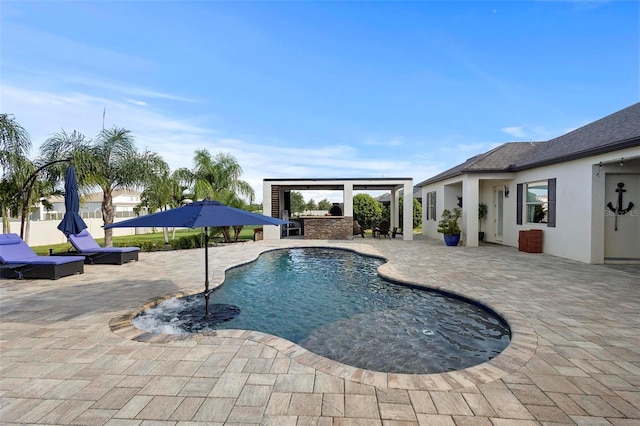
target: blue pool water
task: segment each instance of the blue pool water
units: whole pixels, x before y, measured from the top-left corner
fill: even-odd
[[[321,248],[303,248],[271,251],[263,254],[254,262],[228,271],[223,285],[212,293],[210,301],[210,318],[203,321],[204,307],[202,295],[170,300],[144,312],[133,320],[137,327],[151,332],[182,333],[224,329],[257,330],[282,337],[320,355],[352,366],[378,371],[401,373],[431,373],[457,370],[484,362],[494,357],[506,347],[510,340],[510,329],[500,318],[481,306],[437,292],[391,283],[379,277],[376,271],[382,260],[344,250]]]

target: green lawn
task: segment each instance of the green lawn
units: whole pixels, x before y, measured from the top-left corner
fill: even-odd
[[[171,246],[164,246],[164,236],[162,232],[156,232],[147,234],[120,236],[113,238],[113,246],[137,246],[142,247],[146,246],[163,247],[159,249],[172,249]],[[65,252],[72,248],[71,244],[67,243],[55,244],[33,247],[33,250],[39,255],[49,255],[51,249],[55,253]],[[197,235],[201,233],[202,229],[180,229],[176,231],[175,237],[176,239],[193,235]],[[244,226],[240,234],[239,240],[253,240],[254,236],[253,230],[256,226]],[[222,241],[222,236],[219,234],[213,237],[214,241],[218,242]],[[95,239],[102,247],[104,244],[104,239]],[[413,230],[414,233],[421,233],[421,226]],[[365,230],[366,236],[371,236],[371,230]],[[171,232],[169,236],[171,239]]]
[[[113,246],[136,246],[143,247],[147,246],[162,247],[161,249],[171,249],[171,246],[164,246],[164,233],[162,231],[154,233],[113,237]],[[65,252],[72,248],[71,243],[63,243],[32,247],[35,252],[39,255],[49,255],[51,249],[53,253]],[[199,235],[203,231],[200,229],[178,229],[175,234],[176,239],[193,235]],[[240,233],[239,240],[253,240],[254,236],[254,226],[245,226]],[[222,236],[218,234],[212,238],[217,242],[222,241]],[[104,239],[96,239],[97,243],[102,246],[104,245]],[[171,239],[172,234],[170,231],[169,238]]]

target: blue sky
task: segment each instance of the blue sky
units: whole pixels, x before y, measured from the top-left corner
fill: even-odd
[[[263,178],[413,177],[415,184],[504,142],[550,139],[637,102],[640,97],[640,3],[635,1],[415,1],[411,2],[323,1],[83,1],[1,1],[0,6],[0,110],[12,114],[32,136],[34,158],[39,145],[55,132],[77,130],[92,138],[106,125],[124,127],[133,132],[139,147],[160,153],[172,168],[191,167],[195,149],[234,154],[244,169],[242,178],[252,184],[261,203]],[[334,193],[305,193],[305,199],[336,198]]]

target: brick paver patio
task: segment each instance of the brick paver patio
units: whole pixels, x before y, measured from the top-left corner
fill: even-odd
[[[285,340],[257,332],[236,330],[186,336],[152,335],[131,327],[129,320],[140,308],[163,296],[194,293],[203,290],[203,250],[140,254],[140,262],[117,266],[106,265],[86,266],[84,274],[56,280],[0,280],[0,420],[1,424],[156,425],[216,425],[220,424],[307,425],[544,425],[561,424],[634,426],[640,424],[640,266],[587,265],[542,254],[526,254],[509,247],[486,245],[479,248],[445,247],[442,242],[417,237],[415,241],[364,239],[340,242],[292,240],[238,244],[210,249],[213,286],[221,282],[226,268],[243,263],[272,248],[318,245],[347,248],[388,258],[379,273],[390,278],[462,294],[489,306],[509,321],[513,334],[511,346],[490,362],[456,372],[426,375],[387,374],[362,370],[321,358]]]

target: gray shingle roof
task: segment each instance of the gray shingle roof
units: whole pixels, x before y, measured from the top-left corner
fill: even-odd
[[[470,172],[477,171],[502,171],[507,170],[521,163],[525,159],[539,151],[544,143],[542,142],[509,142],[495,148],[487,153],[476,157],[481,157],[470,163],[465,169]]]
[[[458,165],[435,176],[417,184],[417,187],[467,173],[482,172],[499,172],[510,171],[516,166],[540,148],[543,142],[510,142],[499,146],[485,153],[473,157]]]
[[[545,142],[510,142],[499,146],[483,154],[478,155],[448,170],[417,184],[417,187],[467,173],[488,172],[503,172],[523,170],[550,164],[563,162],[640,145],[640,102],[561,136]]]
[[[586,125],[559,137],[552,139],[544,144],[544,147],[517,167],[522,169],[589,156],[635,146],[640,146],[640,103],[636,103],[622,110]]]

